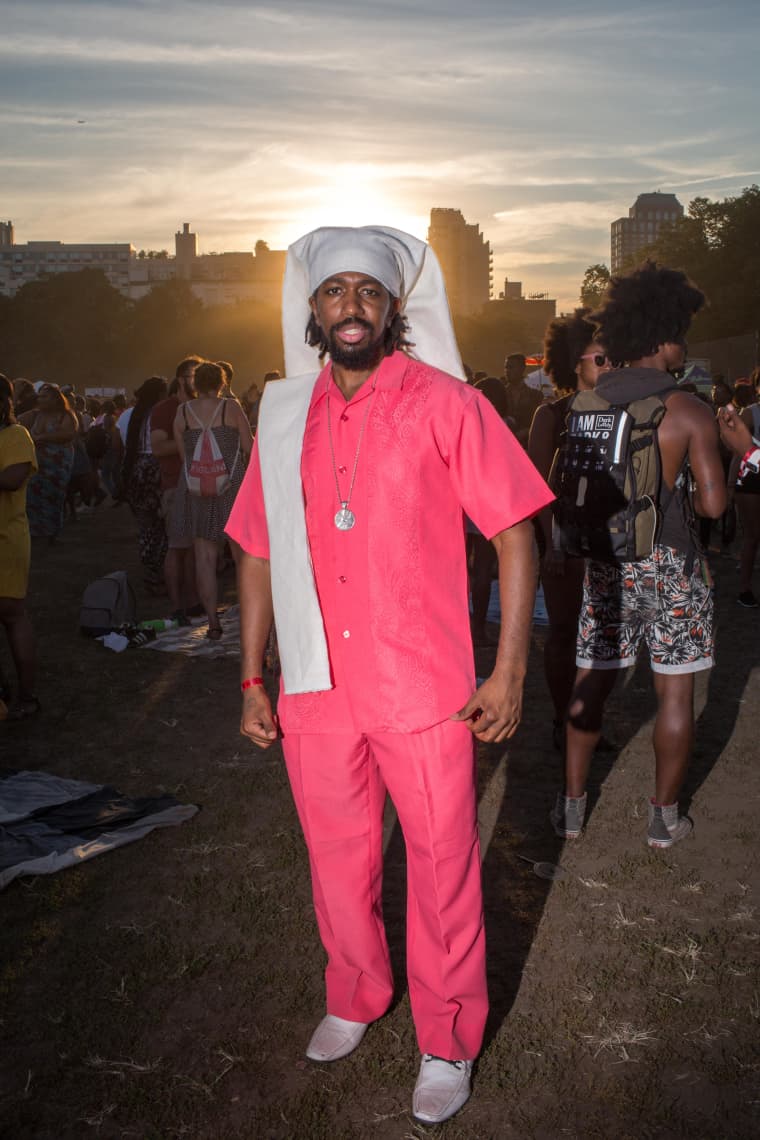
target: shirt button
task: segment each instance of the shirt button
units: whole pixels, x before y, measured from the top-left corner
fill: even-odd
[[[349,417],[345,412],[341,414],[340,419],[342,421],[348,421]]]
[[[342,636],[346,639],[350,637],[350,631],[348,630],[344,630]]]
[[[347,469],[345,465],[340,465],[338,468],[338,472],[341,474],[345,474],[347,471]]]
[[[340,576],[339,577],[339,581],[340,583],[345,584],[347,580],[346,576],[342,575]]]

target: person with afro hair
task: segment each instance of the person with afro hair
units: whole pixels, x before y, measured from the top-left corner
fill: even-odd
[[[610,368],[604,349],[595,341],[596,327],[588,318],[589,308],[578,308],[573,315],[558,318],[550,322],[545,331],[543,368],[552,380],[557,398],[540,406],[533,416],[528,442],[528,454],[544,478],[548,479],[570,404],[575,392],[593,389],[599,377]],[[575,642],[585,566],[585,559],[567,556],[552,540],[552,511],[550,506],[543,509],[534,521],[540,557],[540,575],[549,622],[548,634],[544,646],[544,672],[554,707],[553,737],[555,746],[560,752],[563,748],[565,714],[575,678]]]
[[[713,665],[713,600],[707,563],[686,520],[686,486],[693,484],[692,507],[702,517],[719,518],[726,506],[726,490],[719,450],[717,426],[710,409],[695,396],[678,389],[669,373],[682,367],[686,354],[686,335],[692,318],[704,302],[704,295],[681,272],[648,262],[628,275],[613,277],[601,307],[591,318],[597,326],[596,340],[616,367],[602,376],[595,389],[610,405],[627,406],[631,401],[657,395],[664,403],[664,415],[656,430],[662,465],[662,482],[657,504],[659,520],[651,554],[631,561],[611,562],[588,559],[577,638],[576,677],[569,704],[566,728],[565,790],[558,795],[550,818],[558,835],[575,839],[584,827],[587,783],[591,757],[600,737],[603,711],[619,670],[633,665],[643,641],[648,647],[658,708],[654,724],[655,794],[649,802],[647,841],[652,848],[668,848],[689,834],[693,823],[680,813],[678,799],[687,772],[694,735],[694,675]]]

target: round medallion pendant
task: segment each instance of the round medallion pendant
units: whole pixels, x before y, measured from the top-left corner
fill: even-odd
[[[353,513],[348,507],[344,506],[335,514],[334,519],[335,525],[339,530],[344,531],[352,529],[355,524],[355,517]]]

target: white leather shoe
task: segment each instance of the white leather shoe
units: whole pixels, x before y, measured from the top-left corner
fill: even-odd
[[[427,1054],[423,1054],[420,1070],[413,1097],[413,1116],[426,1123],[441,1123],[457,1113],[470,1097],[471,1087],[471,1075],[473,1064],[472,1060],[460,1060],[450,1061]]]
[[[312,1036],[306,1051],[306,1056],[313,1061],[328,1062],[340,1059],[350,1054],[361,1042],[368,1027],[367,1023],[350,1021],[328,1014],[322,1020]]]

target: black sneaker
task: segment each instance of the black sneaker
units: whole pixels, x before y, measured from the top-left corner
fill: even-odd
[[[737,599],[738,604],[746,608],[758,608],[759,602],[751,590],[745,591],[740,594]]]

